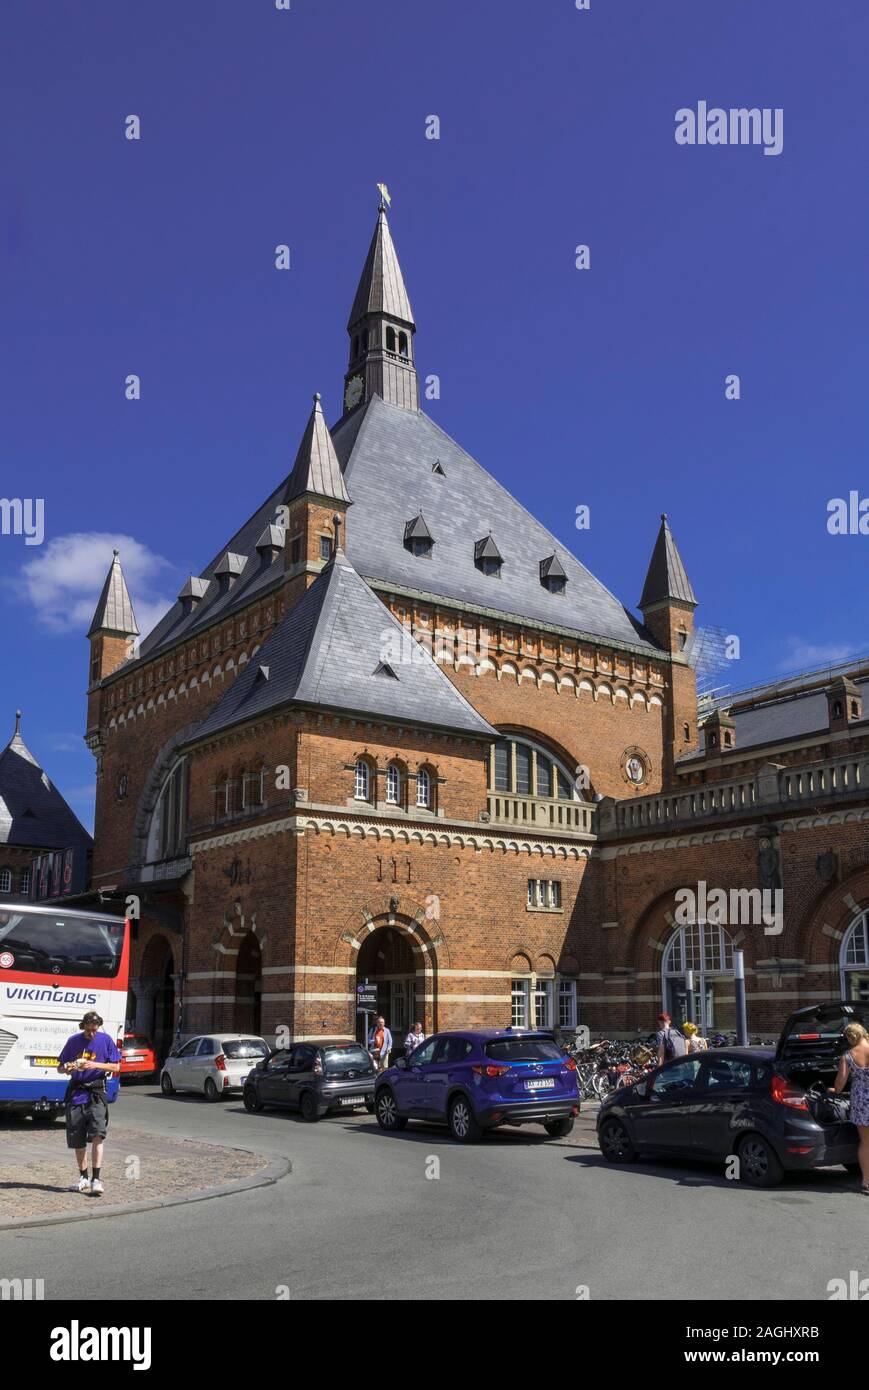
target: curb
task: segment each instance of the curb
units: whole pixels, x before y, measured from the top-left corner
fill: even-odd
[[[108,1217],[128,1215],[223,1197],[265,1186],[273,1185],[292,1172],[292,1162],[288,1159],[277,1159],[267,1163],[265,1168],[255,1175],[213,1188],[198,1190],[187,1196],[176,1195],[163,1198],[155,1198],[136,1203],[103,1207],[78,1213],[62,1213],[36,1218],[23,1218],[10,1221],[0,1222],[0,1232],[14,1230],[103,1219]],[[229,1151],[248,1154],[255,1151],[234,1148]]]

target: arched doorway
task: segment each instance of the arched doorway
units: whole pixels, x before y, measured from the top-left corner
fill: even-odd
[[[254,932],[247,932],[239,949],[236,972],[236,978],[234,1031],[261,1034],[262,958],[260,944]]]
[[[136,1001],[135,1030],[152,1038],[159,1062],[165,1058],[173,1044],[175,1025],[175,969],[172,949],[166,937],[159,933],[149,940],[143,955],[140,978],[137,982]]]
[[[401,1055],[405,1036],[417,1019],[423,1020],[423,999],[417,999],[416,961],[411,939],[408,933],[393,927],[381,927],[369,935],[358,952],[356,983],[360,984],[367,981],[377,986],[377,1012],[383,1015],[393,1036],[395,1051],[392,1056]],[[357,1018],[357,1039],[364,1040],[365,1016],[360,1014]],[[420,987],[425,979],[420,976]]]
[[[663,1005],[677,1027],[687,1020],[687,971],[692,969],[694,976],[694,1018],[704,1034],[712,1029],[734,1029],[736,1025],[735,992],[733,981],[733,944],[730,935],[723,927],[705,922],[695,922],[677,929],[668,942],[663,959]]]

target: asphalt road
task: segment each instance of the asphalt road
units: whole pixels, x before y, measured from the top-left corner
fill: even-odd
[[[116,1112],[129,1127],[242,1147],[292,1160],[292,1173],[272,1187],[166,1210],[0,1234],[0,1277],[44,1278],[46,1299],[79,1297],[84,1279],[88,1299],[236,1300],[241,1299],[575,1299],[583,1285],[592,1299],[828,1299],[827,1282],[856,1270],[869,1277],[869,1202],[853,1192],[854,1180],[836,1169],[790,1180],[782,1188],[760,1192],[726,1180],[718,1171],[698,1166],[674,1168],[661,1163],[611,1167],[593,1149],[546,1138],[540,1130],[503,1131],[469,1147],[453,1144],[442,1131],[411,1124],[402,1135],[383,1135],[367,1114],[306,1124],[290,1114],[246,1115],[239,1100],[212,1106],[197,1098],[164,1099],[151,1087],[125,1090]],[[103,1169],[110,1199],[112,1154]]]

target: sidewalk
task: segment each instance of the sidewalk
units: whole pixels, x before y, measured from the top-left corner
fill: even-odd
[[[290,1165],[284,1165],[281,1172],[263,1156],[246,1151],[194,1141],[173,1139],[118,1126],[110,1127],[102,1173],[105,1195],[101,1198],[66,1190],[76,1179],[75,1154],[66,1147],[65,1129],[59,1121],[54,1129],[35,1128],[28,1120],[0,1124],[0,1226],[36,1221],[127,1210],[147,1204],[167,1205],[231,1186],[236,1190],[280,1177]]]

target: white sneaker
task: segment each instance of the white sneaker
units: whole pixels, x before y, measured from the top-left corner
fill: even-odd
[[[100,1179],[94,1178],[90,1186],[91,1196],[102,1196],[104,1191],[103,1185]]]
[[[87,1176],[82,1175],[76,1184],[72,1185],[69,1190],[75,1192],[86,1193],[91,1191],[91,1183]]]

